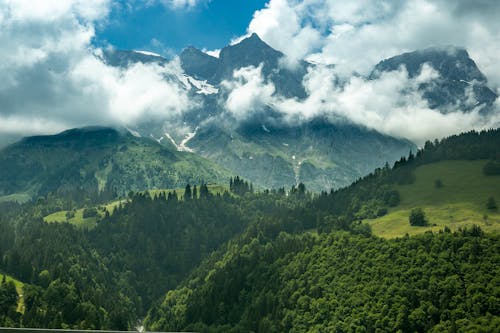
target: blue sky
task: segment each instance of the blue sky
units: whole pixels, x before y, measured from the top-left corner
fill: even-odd
[[[108,20],[97,27],[95,43],[102,45],[108,43],[118,49],[136,49],[152,51],[167,56],[177,53],[185,47],[191,45],[201,49],[205,48],[209,50],[221,48],[226,45],[234,38],[244,34],[255,11],[265,7],[266,0],[214,0],[202,3],[192,7],[173,8],[157,2],[149,6],[141,5],[136,5],[131,9],[127,7],[128,0],[121,0],[114,5]]]

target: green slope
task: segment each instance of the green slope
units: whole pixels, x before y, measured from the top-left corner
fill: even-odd
[[[257,123],[235,129],[219,126],[214,126],[200,129],[194,138],[188,144],[197,153],[233,171],[263,188],[278,188],[283,186],[290,187],[302,181],[309,190],[318,191],[347,186],[354,180],[367,174],[377,167],[381,167],[387,162],[392,163],[416,147],[408,141],[400,140],[348,124],[332,124],[326,121],[318,120],[298,126],[288,127]]]
[[[17,308],[17,312],[24,313],[25,307],[23,293],[23,289],[24,283],[8,275],[1,272],[0,273],[0,282],[2,278],[3,280],[3,276],[5,276],[7,282],[8,282],[12,281],[14,284],[16,288],[16,290],[19,296]]]
[[[163,146],[152,140],[134,137],[127,132],[121,132],[111,128],[94,127],[69,130],[58,135],[31,137],[0,150],[0,201],[25,201],[51,192],[68,193],[78,190],[82,192],[82,197],[105,192],[115,192],[119,195],[125,195],[129,190],[138,191],[159,188],[173,188],[182,187],[187,183],[199,183],[203,182],[224,183],[229,179],[229,172],[214,163],[194,154],[176,151],[173,147]]]
[[[424,231],[442,229],[446,226],[453,230],[477,224],[484,230],[496,232],[500,231],[500,212],[496,210],[487,210],[486,203],[491,196],[500,202],[500,176],[486,176],[483,172],[484,160],[478,161],[444,161],[421,166],[414,171],[415,177],[415,183],[406,185],[396,185],[392,187],[400,193],[401,203],[396,207],[390,209],[387,215],[379,218],[367,221],[376,235],[389,238],[402,236],[407,233],[411,235],[426,232]],[[423,208],[430,224],[437,226],[423,227],[414,227],[409,225],[408,219],[411,210],[417,207]],[[438,188],[435,184],[436,180],[442,181],[442,187]]]

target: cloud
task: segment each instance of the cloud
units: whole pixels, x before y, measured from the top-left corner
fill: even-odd
[[[310,23],[304,21],[302,13],[305,4],[300,4],[292,5],[289,1],[283,0],[273,0],[268,3],[264,9],[255,12],[253,18],[248,28],[249,33],[256,33],[272,46],[284,52],[287,56],[290,63],[294,63],[302,59],[313,49],[321,45],[321,33],[312,27]]]
[[[175,9],[179,9],[192,8],[196,6],[201,3],[205,3],[211,1],[209,0],[160,0],[163,4],[167,6]]]
[[[261,114],[270,108],[280,113],[288,123],[297,124],[318,117],[325,117],[333,122],[351,122],[396,137],[409,139],[418,144],[423,144],[426,140],[443,137],[472,129],[482,129],[500,126],[500,104],[497,100],[497,112],[491,117],[484,117],[477,109],[470,112],[455,111],[444,114],[429,107],[427,101],[419,90],[419,86],[424,83],[429,83],[439,78],[439,74],[430,65],[424,64],[419,75],[410,78],[406,69],[402,67],[396,71],[382,73],[378,79],[371,80],[358,76],[353,76],[339,85],[338,74],[331,66],[312,66],[302,82],[309,96],[305,99],[285,98],[275,93],[274,84],[266,82],[262,76],[261,67],[247,67],[234,72],[233,80],[223,82],[228,94],[224,104],[226,109],[238,120],[245,120],[256,114]]]
[[[0,0],[0,73],[0,133],[22,134],[53,133],[65,128],[96,124],[121,125],[133,123],[146,117],[176,117],[193,106],[186,92],[175,79],[182,71],[177,59],[163,66],[152,64],[138,64],[125,68],[113,68],[104,64],[100,57],[101,50],[92,47],[95,21],[107,19],[110,3],[104,0],[32,1],[19,0],[15,1]]]
[[[452,45],[466,47],[496,89],[500,86],[500,69],[497,65],[500,52],[500,2],[492,0],[471,1],[431,0],[412,0],[398,1],[376,0],[355,0],[351,1],[329,0],[270,0],[264,9],[257,11],[248,27],[248,32],[257,32],[264,41],[294,58],[307,57],[325,63],[336,65],[338,73],[348,76],[354,71],[366,75],[378,61],[407,51],[435,46]]]
[[[265,83],[262,74],[262,65],[256,68],[252,66],[239,69],[234,71],[233,80],[229,81],[223,81],[222,85],[229,93],[225,101],[224,106],[237,120],[244,120],[250,117],[255,113],[261,111],[266,105],[272,101],[275,88],[272,83]]]
[[[210,50],[204,49],[202,51],[207,54],[213,57],[218,58],[219,58],[221,50],[221,49]]]
[[[323,115],[334,121],[341,119],[365,126],[393,136],[407,138],[419,143],[431,138],[437,138],[472,129],[480,129],[500,126],[500,103],[497,98],[492,114],[486,117],[477,110],[462,112],[458,101],[442,113],[429,107],[418,88],[424,82],[432,83],[440,75],[430,66],[424,65],[418,77],[409,78],[406,69],[383,74],[376,80],[369,80],[365,78],[379,61],[406,52],[435,46],[442,47],[451,45],[465,47],[480,69],[488,77],[490,86],[500,93],[500,68],[498,64],[500,49],[500,2],[485,0],[478,1],[420,0],[391,1],[383,0],[356,0],[347,2],[338,0],[270,0],[263,9],[256,11],[245,35],[255,32],[270,45],[288,55],[288,61],[293,62],[305,58],[321,64],[310,69],[303,82],[308,95],[305,100],[288,99],[272,94],[253,94],[255,105],[270,105],[285,116],[288,121],[295,123]],[[251,91],[256,93],[266,87],[265,80],[254,80]],[[471,97],[465,103],[473,106],[476,102],[471,88],[465,92]],[[258,108],[247,105],[243,108],[249,112],[257,112]]]

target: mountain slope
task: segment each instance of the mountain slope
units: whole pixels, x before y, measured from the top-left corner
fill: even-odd
[[[483,235],[478,231],[469,231],[464,233],[427,235],[393,241],[340,233],[324,234],[319,236],[282,234],[274,238],[256,237],[240,244],[231,245],[225,254],[196,271],[179,288],[168,293],[159,307],[151,310],[146,321],[147,329],[211,332],[382,332],[449,332],[459,327],[456,332],[496,331],[500,326],[497,278],[498,272],[499,236]]]
[[[214,84],[219,84],[224,80],[232,80],[234,71],[242,68],[251,66],[258,67],[262,64],[262,74],[266,82],[272,82],[276,88],[276,92],[282,96],[302,98],[306,97],[306,93],[302,84],[302,80],[307,71],[308,64],[304,62],[300,62],[295,68],[288,69],[281,62],[285,60],[284,54],[272,48],[258,37],[255,33],[236,44],[227,46],[220,51],[219,59],[212,57],[192,47],[185,49],[180,55],[181,64],[186,74],[208,81]]]
[[[406,140],[392,138],[350,123],[346,120],[326,121],[321,117],[292,124],[270,104],[255,106],[243,120],[236,119],[227,108],[226,102],[232,90],[225,82],[234,80],[247,93],[237,98],[244,99],[252,90],[254,83],[241,78],[235,79],[234,72],[248,66],[261,67],[262,84],[271,84],[276,88],[273,97],[301,99],[308,96],[302,83],[309,70],[314,69],[314,65],[300,61],[294,68],[287,67],[286,55],[270,47],[255,34],[253,34],[238,43],[224,47],[217,59],[191,46],[184,50],[179,57],[184,72],[177,78],[168,78],[184,83],[192,98],[199,106],[188,111],[176,122],[149,122],[145,120],[134,128],[144,136],[157,138],[168,145],[173,142],[179,150],[190,151],[209,159],[230,169],[233,173],[242,175],[260,187],[271,188],[295,185],[300,182],[305,183],[309,189],[317,191],[343,187],[386,163],[391,164],[410,151],[415,151],[417,146]],[[434,48],[402,54],[380,62],[368,79],[376,80],[383,73],[398,70],[404,65],[407,69],[409,78],[417,80],[425,63],[431,66],[438,75],[409,88],[418,90],[428,102],[430,107],[443,112],[480,111],[486,120],[497,95],[487,87],[487,80],[465,50],[457,48]],[[334,82],[341,89],[341,82]]]
[[[152,140],[135,137],[126,131],[121,132],[111,128],[91,127],[69,130],[57,135],[29,137],[7,147],[0,151],[0,197],[18,193],[26,193],[30,198],[56,191],[63,193],[80,189],[87,193],[96,193],[100,191],[114,191],[122,195],[131,190],[141,190],[157,188],[170,188],[183,187],[186,183],[223,182],[229,178],[229,173],[224,169],[196,155],[177,151],[171,147],[163,146]]]
[[[414,170],[415,180],[412,184],[400,185],[395,185],[393,189],[400,193],[401,203],[396,207],[390,208],[388,214],[373,220],[367,220],[373,230],[374,234],[384,237],[402,237],[407,233],[411,235],[431,230],[436,231],[446,226],[453,230],[466,227],[470,227],[474,224],[479,225],[486,231],[500,231],[500,212],[496,209],[487,209],[488,198],[493,198],[500,202],[500,175],[490,176],[484,174],[483,169],[487,161],[483,160],[472,161],[462,160],[456,161],[445,161],[419,166]],[[413,227],[409,225],[408,220],[411,210],[417,208],[422,208],[431,226],[425,227]]]
[[[188,143],[197,153],[230,169],[261,186],[275,188],[295,185],[302,181],[308,189],[318,191],[347,186],[355,179],[361,177],[377,167],[381,167],[387,162],[392,163],[412,150],[417,150],[411,142],[396,139],[350,124],[334,124],[318,119],[317,120],[296,126],[273,126],[272,124],[248,123],[235,130],[221,127],[211,127],[199,129],[196,136]]]
[[[499,195],[500,174],[486,180],[476,176],[486,160],[500,157],[500,129],[478,133],[473,132],[451,137],[435,143],[428,142],[423,150],[399,161],[391,168],[379,169],[347,188],[330,193],[324,193],[301,208],[274,215],[250,225],[245,232],[207,259],[180,285],[166,294],[161,304],[150,309],[145,325],[152,330],[184,330],[210,332],[301,332],[310,330],[348,332],[442,332],[497,331],[500,327],[498,282],[500,250],[499,241],[500,222],[498,211],[488,234],[472,223],[481,224],[483,219],[450,227],[469,227],[452,231],[442,223],[440,232],[388,240],[372,236],[368,227],[358,221],[374,215],[384,215],[386,210],[416,205],[449,203],[478,205],[486,196]],[[429,190],[422,190],[422,177],[428,168],[442,172],[443,193],[428,197]],[[425,186],[430,186],[429,179],[424,179]]]
[[[419,85],[419,89],[427,100],[431,108],[447,112],[456,111],[457,109],[470,111],[477,107],[489,107],[498,96],[487,85],[487,80],[465,49],[449,47],[447,48],[431,48],[402,54],[382,61],[375,66],[370,78],[375,80],[381,73],[398,70],[401,66],[405,67],[410,78],[414,78],[419,75],[424,64],[431,66],[440,76],[429,83],[423,83]]]

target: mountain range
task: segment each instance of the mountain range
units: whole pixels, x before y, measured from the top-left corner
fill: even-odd
[[[6,196],[27,193],[31,196],[72,186],[88,186],[102,190],[105,185],[111,186],[121,193],[131,190],[178,186],[190,182],[227,180],[230,175],[239,175],[254,183],[257,188],[289,187],[303,182],[310,190],[320,191],[343,187],[387,163],[391,164],[410,151],[416,151],[416,145],[408,140],[389,136],[342,118],[333,121],[323,116],[297,122],[290,122],[271,105],[264,105],[243,120],[235,119],[225,108],[224,102],[228,96],[227,82],[233,80],[235,71],[245,68],[260,68],[264,84],[272,84],[275,89],[274,95],[303,101],[308,95],[303,84],[305,76],[318,65],[301,60],[291,68],[285,64],[286,55],[272,48],[253,33],[238,43],[224,47],[217,58],[193,47],[186,48],[178,57],[183,73],[165,75],[165,80],[174,82],[183,87],[197,106],[185,113],[175,121],[152,121],[145,119],[126,129],[76,129],[53,136],[27,138],[0,151],[0,165],[4,171],[0,180],[0,194]],[[434,76],[418,85],[417,89],[427,101],[430,107],[443,113],[479,111],[485,117],[492,112],[492,106],[498,96],[488,87],[486,78],[464,48],[433,48],[406,53],[381,61],[365,79],[376,80],[386,73],[405,69],[410,79],[420,75],[425,65],[433,69]],[[102,58],[110,66],[127,67],[136,63],[167,65],[170,60],[155,54],[142,51],[106,50]],[[62,163],[56,163],[57,156],[64,156]],[[62,169],[69,177],[60,178]],[[105,131],[107,139],[99,143]],[[339,78],[336,84],[343,85]]]
[[[201,100],[201,106],[185,114],[181,122],[185,132],[177,130],[178,125],[167,122],[159,124],[145,122],[137,125],[134,129],[143,136],[175,144],[179,150],[189,150],[224,166],[262,187],[290,186],[302,181],[309,188],[315,190],[325,190],[344,186],[387,162],[391,164],[411,150],[416,151],[416,146],[407,140],[390,137],[343,119],[333,122],[321,116],[290,125],[271,105],[266,105],[243,121],[234,120],[226,111],[223,101],[227,99],[228,93],[224,83],[234,79],[233,74],[240,69],[251,67],[260,68],[264,84],[272,84],[275,89],[274,95],[303,101],[308,95],[302,83],[308,72],[318,66],[302,60],[291,68],[285,65],[286,55],[274,49],[260,39],[256,33],[238,43],[224,47],[217,58],[191,46],[178,55],[184,75],[176,79],[183,82],[194,100]],[[410,79],[419,75],[424,64],[432,67],[437,74],[435,78],[419,85],[418,89],[431,107],[444,113],[479,110],[487,115],[497,96],[487,85],[487,81],[465,49],[449,47],[413,51],[381,61],[366,79],[375,80],[384,73],[398,70],[404,65]],[[110,52],[108,64],[116,64],[118,55],[120,66],[126,66],[139,61],[164,63],[168,60],[131,51]]]

